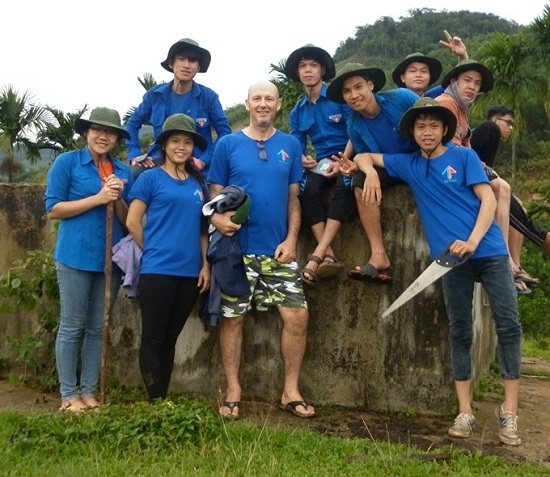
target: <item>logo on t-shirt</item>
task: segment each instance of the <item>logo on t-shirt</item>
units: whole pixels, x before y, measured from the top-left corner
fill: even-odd
[[[196,118],[196,122],[198,123],[200,127],[204,127],[207,122],[207,118]]]
[[[289,158],[289,154],[283,149],[282,149],[277,153],[280,159],[280,162],[286,162]]]
[[[341,120],[342,116],[341,114],[336,114],[338,115],[329,115],[329,119],[334,122],[337,123]]]
[[[204,203],[204,195],[201,189],[196,189],[193,195],[196,199],[198,196],[198,201],[197,199],[196,203]]]
[[[457,171],[451,166],[449,165],[443,170],[442,175],[446,175],[446,181],[443,182],[456,182],[456,179],[453,179],[453,175],[457,173]]]

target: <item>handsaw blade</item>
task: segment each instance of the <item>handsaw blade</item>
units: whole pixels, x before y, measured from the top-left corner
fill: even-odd
[[[382,318],[386,318],[390,314],[444,275],[453,268],[466,262],[472,254],[468,253],[463,258],[459,259],[452,257],[448,255],[449,247],[446,248],[419,276],[390,306],[390,307],[382,313]]]

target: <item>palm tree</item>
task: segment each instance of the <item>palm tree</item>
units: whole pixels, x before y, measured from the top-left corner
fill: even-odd
[[[33,162],[40,159],[40,144],[30,138],[49,122],[48,112],[43,108],[34,104],[34,99],[29,92],[25,92],[20,95],[12,86],[8,85],[0,91],[0,152],[6,156],[0,167],[0,171],[8,176],[8,182],[12,181],[14,173],[20,171],[22,167],[15,157],[16,148],[23,148],[27,157]]]
[[[81,109],[74,113],[68,113],[66,114],[62,111],[51,106],[44,107],[55,119],[55,123],[48,123],[43,126],[38,133],[37,138],[43,147],[54,150],[56,155],[62,152],[79,149],[81,146],[76,138],[74,129],[76,120],[82,117],[88,109],[87,104]]]
[[[158,84],[158,83],[150,73],[144,73],[142,77],[137,77],[138,81],[146,91],[150,90],[152,88]],[[132,107],[124,114],[122,119],[123,123],[126,123],[132,115],[136,108],[137,107]]]
[[[276,73],[276,77],[270,80],[278,87],[280,97],[282,98],[282,105],[276,120],[276,126],[284,131],[288,131],[288,124],[290,112],[304,93],[303,87],[301,83],[294,81],[286,76],[284,71],[286,60],[282,60],[277,64],[270,64],[270,73]]]
[[[477,51],[476,57],[492,71],[495,79],[493,88],[487,96],[480,98],[475,107],[478,112],[480,107],[484,109],[490,104],[501,103],[514,110],[515,114],[515,124],[512,139],[512,178],[515,171],[516,141],[525,127],[525,120],[522,114],[525,105],[535,98],[542,98],[546,96],[548,81],[539,69],[536,73],[527,61],[532,47],[526,39],[525,32],[521,31],[513,35],[509,35],[499,32],[493,34]]]

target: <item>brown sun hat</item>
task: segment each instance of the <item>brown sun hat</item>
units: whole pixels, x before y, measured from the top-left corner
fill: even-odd
[[[338,103],[346,103],[342,95],[342,86],[344,81],[353,76],[360,76],[372,82],[374,86],[372,92],[376,93],[384,86],[386,79],[384,71],[378,68],[366,68],[363,64],[357,63],[348,63],[343,66],[329,86],[327,90],[327,98]]]
[[[156,144],[163,145],[170,135],[177,133],[186,133],[192,136],[194,140],[194,146],[204,151],[207,147],[207,142],[204,137],[196,132],[196,128],[194,120],[190,117],[181,113],[177,113],[169,116],[163,123],[162,132],[155,141]]]
[[[116,110],[104,107],[97,107],[91,111],[89,119],[78,118],[75,122],[75,131],[82,136],[89,128],[93,124],[97,124],[117,130],[119,139],[120,138],[130,139],[130,135],[121,125],[121,121],[119,113]]]
[[[406,111],[401,118],[398,127],[400,134],[407,139],[416,142],[412,132],[412,128],[417,117],[421,114],[430,113],[436,111],[441,118],[445,126],[447,126],[447,131],[441,140],[444,144],[450,141],[453,137],[455,133],[457,124],[457,118],[451,110],[441,105],[434,99],[427,97],[423,97],[415,102],[413,106]]]
[[[179,40],[171,46],[168,52],[167,57],[164,61],[161,62],[161,66],[168,71],[173,72],[170,64],[176,55],[190,51],[198,54],[200,67],[199,72],[203,73],[207,71],[211,60],[211,55],[209,51],[199,46],[197,42],[189,38],[185,38]]]
[[[436,82],[440,76],[442,71],[442,65],[440,61],[434,58],[425,55],[419,52],[415,52],[406,56],[404,60],[396,66],[392,73],[392,78],[395,84],[400,87],[406,87],[400,77],[411,63],[416,62],[427,64],[430,74],[430,80],[428,86]]]
[[[443,77],[441,84],[445,89],[450,83],[451,79],[457,79],[459,75],[467,71],[473,70],[479,72],[482,77],[482,82],[480,92],[487,92],[492,88],[494,80],[492,73],[486,66],[474,60],[469,59],[467,60],[462,60]]]
[[[330,54],[322,48],[310,44],[304,46],[295,50],[289,55],[284,68],[285,75],[295,81],[301,81],[297,72],[298,64],[302,58],[317,60],[321,65],[325,67],[325,72],[321,78],[325,81],[331,80],[335,75],[335,64]]]

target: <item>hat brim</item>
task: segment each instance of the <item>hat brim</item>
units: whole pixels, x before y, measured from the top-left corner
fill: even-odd
[[[327,98],[338,103],[345,103],[342,93],[342,85],[349,77],[359,76],[365,78],[373,83],[373,88],[372,92],[375,93],[382,89],[386,81],[385,73],[380,68],[364,68],[362,69],[352,70],[336,77],[330,84],[327,89]]]
[[[180,42],[175,42],[170,48],[166,59],[160,63],[163,68],[168,71],[173,73],[173,69],[170,67],[170,63],[175,56],[179,53],[183,53],[187,51],[192,51],[196,53],[199,57],[199,61],[200,67],[199,72],[202,73],[206,72],[208,70],[211,60],[211,55],[209,51],[205,49],[190,43]]]
[[[491,72],[487,67],[480,63],[468,63],[456,66],[447,73],[441,81],[441,85],[445,88],[448,86],[453,78],[457,79],[459,75],[467,71],[473,70],[479,72],[482,77],[482,82],[480,92],[487,92],[492,89],[493,84],[494,80],[493,76]]]
[[[414,122],[419,115],[432,113],[436,110],[438,115],[442,118],[444,125],[447,126],[447,130],[442,139],[442,143],[445,144],[452,140],[455,134],[457,123],[457,119],[454,113],[449,109],[441,105],[437,106],[431,105],[430,106],[418,107],[410,107],[403,115],[398,126],[398,130],[403,137],[415,143],[416,143],[412,129],[414,125]]]
[[[159,135],[155,141],[155,144],[163,146],[170,135],[184,133],[189,135],[193,137],[194,142],[194,146],[203,151],[207,148],[207,142],[205,138],[201,135],[195,132],[190,130],[178,129],[169,129],[164,131]]]
[[[300,82],[300,79],[297,70],[299,62],[302,58],[306,58],[319,59],[321,64],[325,67],[325,72],[322,77],[323,81],[328,81],[335,77],[335,65],[331,56],[328,52],[321,48],[313,46],[304,46],[292,52],[289,56],[285,63],[284,72],[287,77],[295,81]]]
[[[90,121],[86,119],[80,118],[75,121],[75,129],[76,133],[82,135],[89,129],[92,124],[96,124],[100,125],[114,129],[118,132],[118,138],[130,139],[129,133],[124,129],[114,125],[112,123],[99,120]]]
[[[408,57],[396,66],[392,73],[392,78],[395,84],[400,87],[407,87],[401,79],[401,77],[407,68],[411,63],[416,62],[423,63],[427,65],[430,72],[430,79],[428,86],[436,82],[440,77],[442,70],[442,64],[437,59],[422,55]]]

